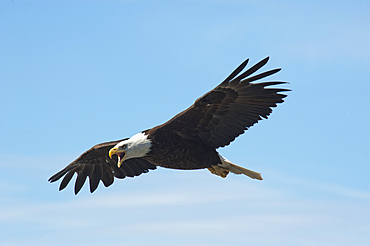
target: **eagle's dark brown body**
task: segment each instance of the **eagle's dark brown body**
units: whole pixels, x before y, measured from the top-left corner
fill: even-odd
[[[76,195],[82,187],[88,176],[90,181],[90,191],[93,192],[101,179],[105,186],[113,184],[114,178],[135,177],[159,166],[174,169],[197,169],[208,168],[213,173],[225,177],[229,171],[239,174],[243,173],[253,178],[261,179],[259,174],[235,165],[219,155],[216,149],[228,145],[239,135],[263,118],[267,118],[272,111],[272,107],[276,107],[278,103],[282,103],[286,95],[278,93],[288,91],[288,89],[270,88],[265,87],[286,83],[284,82],[273,82],[251,83],[278,72],[280,69],[271,70],[254,76],[250,76],[267,63],[268,57],[242,73],[248,61],[244,62],[234,71],[218,86],[195,101],[193,105],[163,124],[143,132],[143,136],[151,141],[151,147],[142,156],[124,160],[121,167],[117,167],[117,158],[110,159],[108,154],[109,150],[132,139],[125,139],[99,144],[84,153],[67,167],[51,177],[49,181],[54,182],[64,176],[60,189],[64,189],[71,179],[74,173],[78,174],[75,186]]]
[[[218,163],[220,163],[220,159],[216,150],[210,146],[198,141],[194,141],[189,139],[184,139],[175,132],[171,131],[166,131],[160,128],[155,128],[152,130],[145,131],[151,140],[156,143],[152,147],[149,155],[142,157],[155,165],[167,168],[188,170],[193,169],[201,169],[209,167]],[[166,155],[166,159],[162,157]]]

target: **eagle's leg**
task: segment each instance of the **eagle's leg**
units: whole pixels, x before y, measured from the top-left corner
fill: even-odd
[[[214,174],[223,177],[221,178],[225,178],[228,175],[229,171],[229,170],[223,167],[217,166],[212,166],[208,168],[207,168],[210,172]]]

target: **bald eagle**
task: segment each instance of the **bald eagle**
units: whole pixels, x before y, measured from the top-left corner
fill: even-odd
[[[58,190],[63,190],[68,184],[76,172],[77,174],[74,191],[76,195],[85,183],[87,177],[89,177],[90,189],[91,194],[96,190],[100,181],[107,187],[111,185],[115,178],[133,177],[157,168],[157,166],[174,169],[189,170],[207,168],[211,173],[225,178],[229,172],[246,175],[254,179],[262,180],[261,174],[239,166],[233,163],[219,154],[216,149],[228,145],[246,130],[263,118],[267,118],[272,111],[271,107],[276,107],[278,103],[282,103],[286,95],[278,93],[289,91],[289,89],[269,88],[265,87],[287,83],[278,81],[270,82],[252,83],[258,80],[276,73],[282,69],[275,69],[252,76],[251,75],[266,64],[269,58],[267,57],[241,74],[248,62],[248,58],[238,67],[219,85],[195,101],[193,105],[181,112],[165,123],[150,129],[141,132],[129,138],[98,144],[94,146],[48,180],[53,183],[64,176]]]

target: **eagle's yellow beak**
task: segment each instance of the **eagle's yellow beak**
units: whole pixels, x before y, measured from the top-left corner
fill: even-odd
[[[111,149],[110,148],[109,155],[109,156],[112,160],[112,156],[116,154],[118,156],[118,160],[117,167],[118,165],[119,169],[122,164],[124,160],[126,155],[126,151],[122,150],[118,149],[120,148],[115,147]]]

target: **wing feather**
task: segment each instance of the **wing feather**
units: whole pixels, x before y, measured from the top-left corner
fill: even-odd
[[[107,187],[109,186],[114,182],[114,178],[112,170],[107,163],[103,162],[100,164],[102,164],[103,170],[102,181],[105,187]]]
[[[269,58],[270,57],[266,57],[266,58],[262,60],[250,68],[239,76],[234,79],[230,80],[229,83],[229,84],[238,83],[244,78],[252,74],[258,70],[262,67],[268,62]]]
[[[95,166],[94,173],[89,177],[90,185],[90,191],[91,193],[95,191],[97,189],[99,182],[102,178],[103,171],[103,167],[102,167],[101,163],[96,163]]]
[[[84,164],[80,165],[82,166],[82,170],[79,172],[77,172],[77,176],[75,184],[75,194],[77,194],[80,190],[84,184],[88,175],[86,173],[84,169],[85,169],[86,165]]]
[[[70,170],[72,171],[68,171],[66,175],[64,177],[60,185],[59,189],[60,191],[64,189],[68,184],[72,178],[75,172],[74,170]]]

